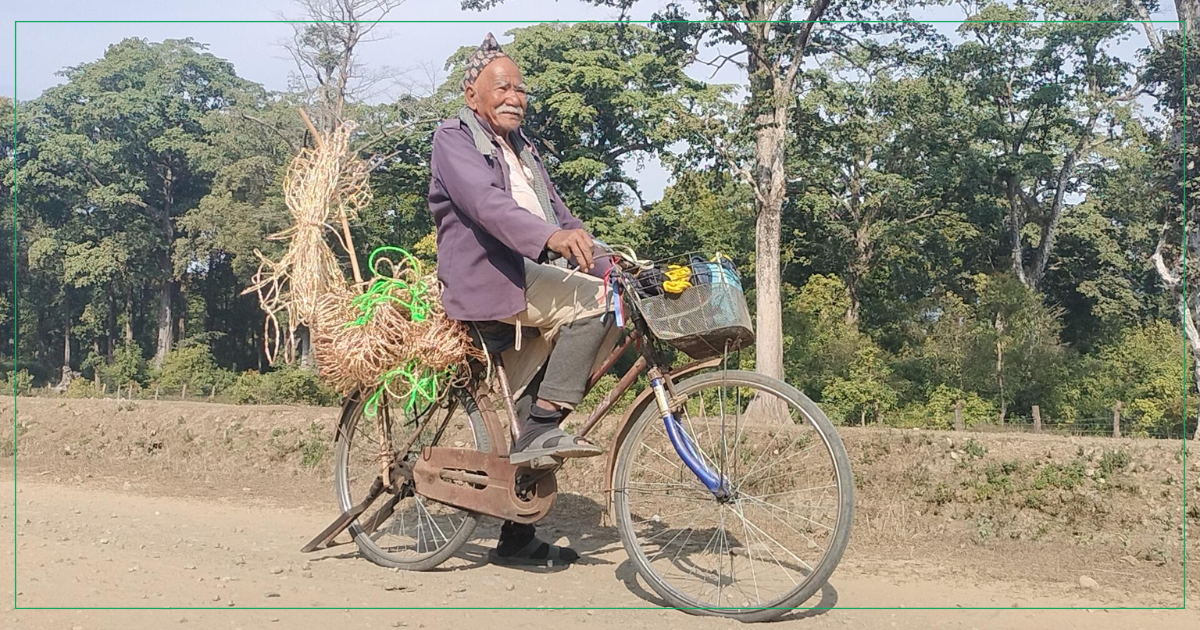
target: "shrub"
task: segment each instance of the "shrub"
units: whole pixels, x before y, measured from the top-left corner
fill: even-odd
[[[8,372],[4,374],[3,380],[0,380],[0,386],[5,392],[12,391],[18,396],[29,394],[32,388],[33,377],[27,369],[21,369],[14,372]]]
[[[65,396],[73,398],[88,398],[97,397],[99,394],[92,381],[81,378],[77,378],[72,380],[68,387],[64,393]]]
[[[220,390],[229,388],[235,381],[235,377],[230,371],[217,367],[210,348],[206,345],[194,344],[184,344],[169,352],[158,375],[158,383],[165,392],[181,392],[185,384],[188,390],[195,393],[208,392],[215,386]]]
[[[339,402],[339,395],[321,380],[315,372],[294,366],[282,366],[274,371],[264,374],[252,371],[241,374],[233,385],[232,394],[234,401],[239,404],[305,404],[322,406],[335,405]]]
[[[92,361],[93,368],[99,372],[101,382],[107,384],[112,389],[124,386],[132,382],[142,385],[148,383],[148,373],[147,364],[140,347],[135,343],[128,342],[115,349],[111,363],[103,364],[96,361]]]

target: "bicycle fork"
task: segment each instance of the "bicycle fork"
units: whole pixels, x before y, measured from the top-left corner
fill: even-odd
[[[669,398],[661,372],[655,367],[649,371],[650,384],[655,396],[660,415],[663,419],[665,428],[672,445],[682,460],[719,502],[730,498],[729,483],[728,479],[718,472],[713,470],[699,453],[692,439],[676,418],[670,407]]]

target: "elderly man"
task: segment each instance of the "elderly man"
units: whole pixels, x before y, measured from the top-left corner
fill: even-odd
[[[604,451],[580,437],[567,434],[558,426],[567,411],[582,401],[590,373],[602,360],[601,350],[612,348],[618,332],[606,318],[603,276],[606,260],[596,261],[593,238],[567,208],[551,182],[538,153],[521,129],[527,106],[526,88],[521,72],[490,34],[469,60],[463,86],[466,104],[457,117],[444,121],[434,134],[428,202],[437,226],[438,276],[444,285],[443,302],[448,317],[467,323],[487,350],[500,354],[517,398],[511,462],[533,468],[553,467],[565,458],[595,456]],[[491,559],[499,564],[541,564],[549,560],[573,562],[579,554],[537,539],[533,526],[505,522]],[[586,273],[569,274],[568,260]]]

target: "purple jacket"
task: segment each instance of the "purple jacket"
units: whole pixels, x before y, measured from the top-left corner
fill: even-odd
[[[511,317],[525,310],[525,259],[544,261],[546,242],[559,228],[518,205],[511,195],[508,167],[500,152],[498,141],[487,122],[476,116],[491,143],[491,154],[485,154],[477,145],[469,127],[458,118],[446,119],[434,133],[431,166],[432,178],[427,199],[437,228],[438,277],[445,287],[442,298],[448,318],[461,321],[490,321]],[[518,132],[537,158],[539,175],[547,182],[552,207],[563,229],[580,229],[585,226],[567,208],[549,178],[540,156],[523,132]]]

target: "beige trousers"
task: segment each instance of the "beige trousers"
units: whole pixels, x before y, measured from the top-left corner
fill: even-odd
[[[561,327],[576,320],[602,315],[606,311],[604,282],[600,279],[580,272],[573,273],[558,266],[538,264],[526,259],[526,294],[527,307],[525,311],[502,321],[517,325],[517,343],[503,354],[502,359],[515,397],[519,397],[548,358]],[[598,369],[614,346],[621,330],[611,325],[598,354],[589,370],[589,374]],[[540,337],[521,338],[520,325],[539,329]],[[557,401],[549,401],[563,407],[572,409],[573,405]]]

